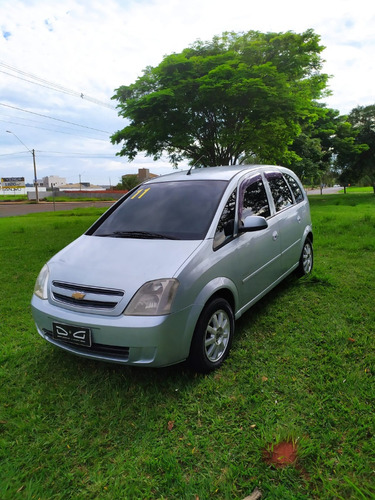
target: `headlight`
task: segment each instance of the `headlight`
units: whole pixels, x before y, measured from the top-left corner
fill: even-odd
[[[148,282],[143,285],[134,296],[127,307],[124,312],[125,315],[154,316],[169,314],[171,307],[174,298],[179,284],[177,280],[173,279],[162,279]]]
[[[41,271],[40,272],[35,284],[34,290],[34,294],[40,298],[43,299],[47,299],[47,286],[49,274],[49,269],[47,265],[44,265]]]

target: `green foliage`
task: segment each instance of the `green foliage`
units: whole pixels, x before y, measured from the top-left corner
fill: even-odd
[[[116,186],[116,189],[125,190],[130,190],[137,186],[140,182],[137,174],[128,174],[130,175],[126,175],[122,176],[121,182]]]
[[[374,195],[348,195],[310,196],[314,228],[315,270],[311,276],[301,280],[290,277],[239,319],[231,355],[220,370],[207,376],[195,376],[183,366],[154,370],[138,369],[82,359],[56,349],[39,338],[32,320],[29,305],[35,279],[45,261],[88,228],[102,211],[94,208],[0,219],[0,253],[2,286],[0,300],[0,372],[2,383],[0,394],[0,496],[1,500],[28,499],[190,499],[197,498],[243,500],[257,487],[266,499],[345,499],[374,498],[375,436],[373,422],[375,361],[374,348],[375,313],[373,299],[375,236]],[[296,467],[274,468],[263,461],[263,450],[286,438],[297,444],[298,455]]]
[[[356,182],[362,179],[367,183],[371,184],[375,194],[375,105],[365,106],[367,107],[360,106],[353,109],[348,117],[348,122],[355,132],[355,137],[352,139],[353,147],[345,149],[339,152],[337,159],[336,166],[341,174],[341,181],[346,184]]]
[[[246,157],[255,157],[266,163],[282,162],[287,165],[296,154],[286,148],[300,132],[300,121],[313,112],[314,101],[324,95],[328,75],[320,73],[322,62],[320,56],[323,48],[319,43],[319,37],[311,29],[301,34],[290,33],[263,33],[252,31],[245,33],[225,33],[209,42],[199,41],[180,53],[166,56],[157,67],[148,67],[135,83],[118,88],[113,98],[119,102],[119,115],[130,121],[129,125],[112,136],[112,143],[123,144],[119,154],[133,160],[141,150],[156,160],[165,152],[175,166],[184,158],[204,166],[241,163]]]
[[[289,150],[296,152],[296,158],[292,161],[290,166],[305,183],[314,184],[321,184],[324,177],[331,167],[335,153],[333,142],[341,123],[346,118],[340,116],[338,111],[328,108],[322,104],[316,104],[313,113],[301,121],[301,134],[294,141]]]
[[[315,112],[301,122],[301,133],[290,146],[290,150],[296,153],[296,158],[292,161],[290,166],[306,184],[324,184],[329,183],[338,176],[337,169],[338,165],[349,158],[355,158],[368,148],[361,141],[356,128],[345,115],[340,115],[337,110],[331,109],[322,104],[316,104]]]

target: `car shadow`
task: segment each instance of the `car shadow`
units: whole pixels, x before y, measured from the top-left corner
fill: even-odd
[[[295,286],[300,282],[301,278],[298,278],[294,272],[288,276],[274,288],[270,291],[241,316],[236,322],[236,333],[234,337],[232,349],[234,349],[240,339],[242,331],[246,328],[248,328],[251,323],[256,321],[260,317],[268,314],[269,307],[273,307],[277,299],[282,297],[285,294],[289,293],[291,287]]]

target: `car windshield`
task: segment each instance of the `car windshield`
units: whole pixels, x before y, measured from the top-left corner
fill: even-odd
[[[125,238],[151,238],[192,240],[203,239],[206,234],[227,184],[226,181],[211,180],[170,181],[142,185],[131,192],[117,208],[102,219],[87,233],[95,236]]]

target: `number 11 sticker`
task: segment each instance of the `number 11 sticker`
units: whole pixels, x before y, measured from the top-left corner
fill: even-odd
[[[143,189],[144,188],[140,189],[130,198],[132,199],[137,198],[139,199],[143,197],[150,189],[151,188]]]

